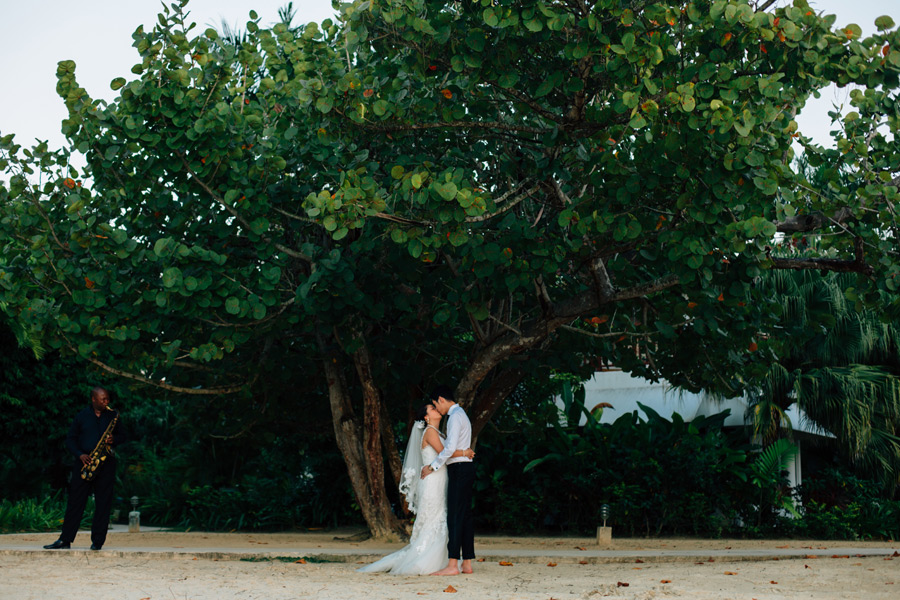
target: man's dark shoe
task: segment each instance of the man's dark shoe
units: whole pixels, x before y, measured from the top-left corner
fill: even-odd
[[[70,549],[70,543],[59,539],[58,540],[48,545],[43,546],[44,549]]]
[[[102,546],[98,545],[92,543],[90,549],[94,551],[98,551],[101,550]]]

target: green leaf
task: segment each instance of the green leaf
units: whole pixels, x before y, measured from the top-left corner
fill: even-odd
[[[229,314],[236,315],[240,313],[240,302],[238,298],[234,297],[229,297],[225,303],[225,309]]]
[[[891,17],[887,15],[883,15],[875,19],[875,26],[880,30],[887,30],[892,29],[895,25],[894,21]]]
[[[181,270],[176,267],[169,267],[163,272],[162,281],[164,287],[171,288],[179,285],[182,283],[183,277]]]
[[[486,24],[491,27],[496,27],[499,23],[499,18],[496,12],[496,8],[490,7],[483,10],[483,17]]]
[[[126,83],[126,79],[122,77],[118,77],[113,79],[110,85],[110,88],[115,91],[123,87]]]
[[[479,29],[473,29],[468,32],[466,39],[466,44],[473,50],[478,53],[483,52],[486,41],[484,32]]]
[[[267,231],[269,227],[269,221],[264,217],[259,217],[249,223],[251,231],[257,235],[261,235]]]
[[[443,184],[435,184],[434,186],[439,195],[444,199],[449,201],[455,199],[458,190],[456,185],[452,182],[448,182]]]
[[[555,84],[551,78],[546,79],[540,84],[535,92],[534,97],[537,98],[543,97],[552,91],[555,86]]]
[[[316,109],[325,114],[331,111],[333,107],[333,100],[329,97],[319,97],[316,102]]]
[[[154,244],[153,250],[155,255],[160,258],[166,258],[170,253],[170,245],[172,240],[169,238],[162,238],[157,240]]]
[[[528,30],[532,32],[540,32],[544,26],[542,20],[536,19],[531,19],[525,22],[525,25]]]
[[[639,129],[647,125],[646,119],[640,114],[636,114],[629,123],[629,126],[634,129]]]
[[[508,89],[514,87],[518,82],[520,77],[518,73],[512,72],[514,73],[507,73],[503,75],[499,78],[498,83],[502,88]]]
[[[455,231],[450,234],[449,239],[450,244],[456,247],[463,245],[468,240],[468,236],[464,232],[460,231]]]
[[[420,189],[423,183],[422,176],[418,173],[414,173],[411,178],[411,182],[412,186],[416,189]]]
[[[391,174],[392,178],[399,180],[404,176],[405,170],[403,166],[399,165],[395,165],[391,170]]]

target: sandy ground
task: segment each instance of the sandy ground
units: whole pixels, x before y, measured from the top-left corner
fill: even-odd
[[[586,538],[534,538],[478,537],[475,549],[488,558],[475,564],[474,575],[451,577],[403,577],[354,573],[357,566],[401,546],[370,541],[335,540],[335,532],[276,534],[231,534],[148,532],[137,534],[111,533],[103,552],[86,551],[90,536],[79,534],[73,551],[37,551],[56,537],[52,534],[0,535],[0,600],[83,598],[94,600],[343,599],[351,598],[392,599],[449,598],[523,600],[622,598],[626,599],[677,598],[704,599],[900,599],[900,555],[862,556],[868,551],[898,548],[894,542],[850,542],[663,539],[616,539],[604,556],[620,553],[617,563],[599,562],[596,541]],[[733,561],[719,555],[726,552],[797,551],[818,553],[793,559]],[[240,554],[257,553],[256,561],[204,558],[200,550],[223,549]],[[672,550],[711,555],[660,562],[655,557]],[[315,555],[344,552],[350,562],[315,563]],[[152,549],[173,550],[175,554],[146,552]],[[644,559],[623,555],[640,550]],[[298,553],[305,553],[310,560],[298,561]]]

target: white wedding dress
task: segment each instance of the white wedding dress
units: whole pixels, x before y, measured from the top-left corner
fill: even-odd
[[[405,547],[377,561],[358,570],[365,573],[380,572],[389,572],[393,574],[412,575],[430,574],[445,567],[448,561],[447,494],[448,475],[445,467],[418,481],[417,499],[417,512],[409,544]],[[429,465],[439,454],[431,446],[427,445],[422,450],[422,464]]]

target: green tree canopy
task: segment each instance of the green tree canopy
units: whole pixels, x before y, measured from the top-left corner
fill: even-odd
[[[513,387],[536,367],[580,360],[584,348],[625,368],[696,388],[713,383],[735,394],[749,343],[768,320],[769,303],[752,285],[763,269],[815,268],[856,272],[892,292],[897,286],[896,180],[900,38],[888,16],[879,20],[879,33],[863,39],[856,25],[839,29],[801,0],[773,11],[771,1],[370,0],[342,4],[341,20],[294,30],[284,23],[263,29],[254,12],[239,46],[210,29],[197,36],[184,18],[185,1],[167,8],[151,31],[139,27],[132,36],[140,59],[131,76],[111,82],[121,95],[108,105],[78,86],[72,61],[59,63],[57,90],[68,106],[68,149],[20,148],[10,135],[0,138],[1,164],[11,175],[1,188],[3,261],[0,288],[8,311],[57,346],[117,373],[193,395],[239,393],[259,384],[259,365],[299,355],[318,361],[329,395],[335,429],[364,517],[378,536],[398,530],[384,491],[383,446],[395,478],[399,462],[385,414],[397,398],[416,398],[436,381],[452,380],[478,431]],[[807,144],[792,118],[811,95],[831,82],[862,85],[834,152],[866,182],[859,189],[807,190],[791,167],[793,139]],[[799,260],[770,257],[769,246],[777,232],[827,232],[827,255]],[[84,154],[88,165],[81,174],[69,167],[72,153]],[[816,161],[828,152],[809,146]]]

